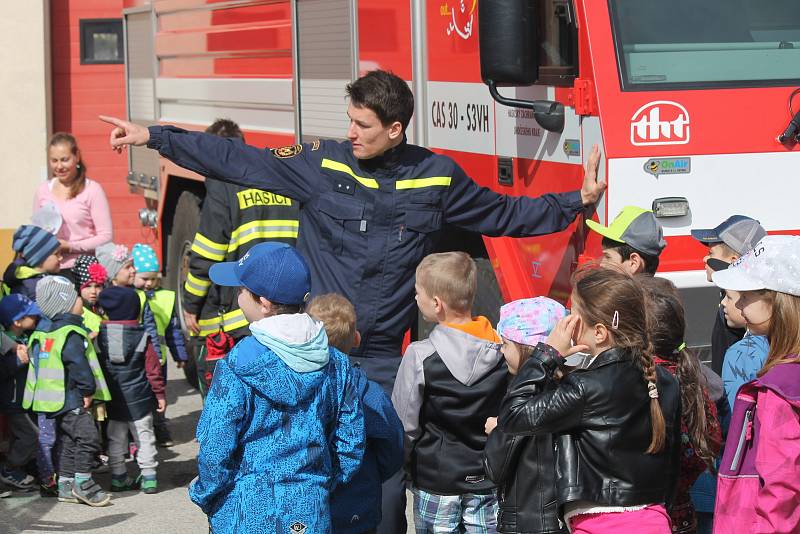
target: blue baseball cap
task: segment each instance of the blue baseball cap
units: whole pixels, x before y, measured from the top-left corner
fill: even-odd
[[[6,328],[10,326],[14,321],[17,321],[27,316],[41,317],[42,314],[36,303],[27,297],[21,294],[11,294],[4,297],[0,301],[0,323]]]
[[[311,286],[309,267],[303,257],[290,245],[278,242],[264,242],[253,246],[239,261],[218,263],[212,266],[209,273],[211,279],[216,285],[234,287],[243,286],[255,294],[275,303],[291,305],[298,305],[304,303],[308,297]]]
[[[757,220],[743,215],[733,215],[712,229],[695,229],[691,230],[692,237],[705,244],[724,243],[738,254],[742,255],[753,249],[756,243],[766,236],[766,232]]]

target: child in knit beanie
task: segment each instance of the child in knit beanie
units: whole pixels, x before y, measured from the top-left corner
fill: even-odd
[[[48,274],[59,274],[62,257],[60,251],[61,245],[58,239],[52,234],[37,226],[31,225],[22,225],[14,233],[12,247],[17,254],[16,258],[7,268],[3,276],[3,280],[12,293],[20,293],[35,301],[35,287],[39,279]]]
[[[98,304],[98,298],[100,293],[107,281],[106,269],[101,265],[95,256],[87,255],[80,255],[76,260],[72,270],[76,286],[83,301],[83,315],[84,323],[89,331],[96,334],[99,330],[102,319],[102,313]]]
[[[138,320],[140,313],[140,300],[135,290],[125,287],[112,287],[104,290],[100,296],[100,303],[109,318],[102,323],[97,341],[99,357],[108,379],[112,397],[108,411],[109,463],[112,473],[112,491],[127,491],[141,488],[144,493],[157,493],[156,467],[158,463],[152,410],[155,406],[157,413],[163,414],[166,408],[165,381],[161,373],[161,365],[159,357],[148,334]],[[135,480],[129,476],[124,457],[128,450],[128,433],[134,436],[138,451],[136,458],[141,474]]]
[[[94,400],[110,401],[109,392],[92,343],[84,327],[82,318],[83,304],[72,282],[62,276],[46,276],[36,284],[36,301],[42,313],[49,321],[41,321],[30,338],[30,364],[22,406],[55,421],[58,429],[57,439],[61,449],[58,478],[58,500],[64,502],[82,502],[91,506],[106,506],[111,499],[92,479],[91,472],[96,454],[100,453],[100,440],[90,409]]]
[[[138,243],[133,246],[132,257],[136,273],[134,285],[139,293],[144,306],[142,311],[143,322],[152,321],[156,324],[158,336],[156,346],[161,358],[162,375],[166,381],[167,367],[166,352],[167,348],[180,369],[188,359],[185,340],[177,312],[177,297],[174,291],[160,288],[160,267],[158,258],[152,247],[145,244]],[[173,443],[167,420],[163,413],[154,412],[156,440],[160,446],[170,447]]]
[[[133,264],[133,260],[127,247],[109,242],[96,248],[95,253],[100,264],[105,268],[110,285],[128,287],[132,286],[134,282],[135,270]]]

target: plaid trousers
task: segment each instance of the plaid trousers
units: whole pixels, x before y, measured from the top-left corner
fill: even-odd
[[[495,492],[484,494],[440,495],[429,493],[415,487],[411,488],[414,499],[414,518],[416,534],[458,534],[463,532],[467,534],[493,534],[497,532],[498,503]]]

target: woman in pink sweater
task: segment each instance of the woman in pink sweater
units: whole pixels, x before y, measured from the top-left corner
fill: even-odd
[[[55,133],[50,141],[48,151],[48,160],[51,178],[40,186],[35,194],[33,208],[34,212],[48,204],[54,204],[61,215],[63,222],[56,236],[62,244],[63,259],[60,266],[62,270],[71,269],[80,254],[94,254],[95,247],[113,240],[112,222],[108,202],[101,184],[86,178],[86,165],[82,160],[76,139],[68,133]]]

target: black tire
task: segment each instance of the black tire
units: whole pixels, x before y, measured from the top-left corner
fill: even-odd
[[[504,303],[497,280],[489,259],[479,257],[473,258],[476,264],[477,272],[477,289],[472,310],[475,316],[481,315],[487,317],[494,327],[498,323],[500,308]],[[423,319],[422,314],[418,312],[418,322],[416,332],[412,332],[417,340],[424,339],[428,337],[435,324],[427,322]]]
[[[499,319],[500,312],[500,308],[504,303],[496,277],[490,260],[486,258],[474,258],[477,269],[477,289],[473,306],[473,313],[476,315],[482,315],[488,318],[493,326],[496,326]]]
[[[200,221],[200,213],[201,199],[191,191],[184,191],[180,195],[176,204],[172,228],[168,238],[166,264],[166,285],[178,294],[177,302],[178,314],[185,335],[188,340],[186,346],[189,358],[183,369],[184,374],[189,384],[196,389],[199,389],[196,360],[196,343],[189,338],[183,317],[183,305],[181,295],[188,270],[188,259],[189,251]]]

